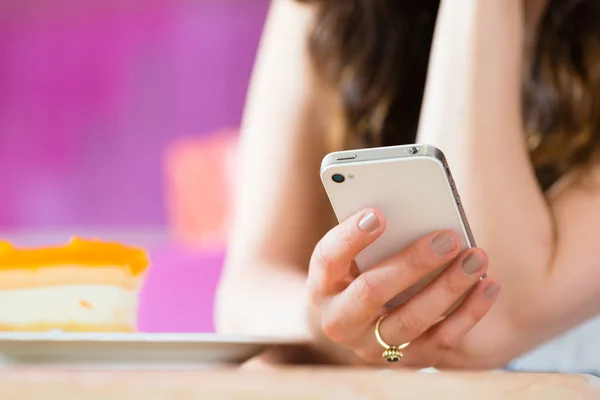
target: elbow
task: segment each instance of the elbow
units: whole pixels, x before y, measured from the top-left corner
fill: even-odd
[[[236,268],[234,274],[229,274],[226,266],[217,286],[214,297],[213,320],[215,332],[222,334],[237,335],[243,335],[258,334],[256,325],[257,311],[261,309],[257,304],[257,291],[260,292],[259,284],[253,274],[249,274]]]
[[[235,305],[240,304],[240,300],[236,298],[240,296],[240,292],[234,288],[234,283],[225,278],[222,277],[216,289],[214,300],[213,317],[215,332],[222,334],[240,334],[239,309],[236,309]]]

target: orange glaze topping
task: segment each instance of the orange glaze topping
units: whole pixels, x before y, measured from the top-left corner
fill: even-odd
[[[0,269],[11,269],[28,268],[32,269],[48,267],[65,266],[112,267],[117,266],[129,269],[133,275],[141,275],[146,271],[150,263],[146,252],[142,249],[117,243],[104,242],[97,240],[86,240],[74,237],[67,245],[60,246],[25,249],[18,249],[6,242],[0,242]]]

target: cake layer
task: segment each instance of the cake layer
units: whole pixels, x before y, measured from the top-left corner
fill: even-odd
[[[36,269],[45,268],[50,266],[73,265],[84,267],[103,267],[109,265],[124,268],[134,275],[142,275],[149,266],[149,261],[145,251],[138,248],[115,243],[85,240],[74,238],[69,244],[62,246],[27,249],[18,249],[5,242],[0,242],[0,270],[15,269]]]
[[[79,331],[130,331],[135,330],[137,316],[138,292],[111,285],[73,285],[69,286],[44,287],[15,290],[0,291],[0,329],[7,330],[46,330],[59,329]]]
[[[112,266],[99,266],[96,268],[88,268],[70,265],[54,266],[37,269],[28,268],[22,269],[14,269],[16,268],[4,269],[0,268],[0,290],[10,290],[30,288],[53,287],[68,285],[109,285],[118,286],[124,289],[131,290],[138,290],[143,282],[142,276],[137,275],[133,275],[127,270],[120,267]]]

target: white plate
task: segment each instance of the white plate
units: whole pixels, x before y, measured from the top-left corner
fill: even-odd
[[[205,333],[192,334],[180,333],[163,333],[159,334],[139,333],[68,333],[64,332],[26,333],[0,333],[0,365],[46,364],[57,365],[73,364],[90,366],[131,367],[183,367],[214,366],[218,364],[229,364],[242,362],[255,355],[268,346],[277,345],[290,345],[296,343],[286,340],[255,337],[233,336]]]

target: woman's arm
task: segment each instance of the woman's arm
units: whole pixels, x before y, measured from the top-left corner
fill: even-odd
[[[391,311],[381,324],[382,336],[393,338],[400,343],[411,342],[410,351],[399,366],[436,365],[488,311],[497,293],[493,279],[482,282],[450,317],[430,328],[487,270],[487,258],[482,250],[475,249],[459,254],[456,238],[449,232],[434,232],[418,240],[382,263],[359,275],[352,261],[358,253],[380,236],[386,228],[385,216],[377,209],[363,209],[336,225],[318,176],[320,161],[327,151],[325,132],[333,130],[334,126],[325,127],[319,116],[335,122],[335,115],[322,112],[324,105],[311,75],[306,52],[307,34],[314,13],[286,0],[278,0],[273,2],[252,83],[242,130],[239,184],[234,232],[217,298],[217,330],[223,332],[282,336],[310,340],[317,361],[384,364],[381,347],[374,336],[376,322],[387,303],[400,293],[450,262],[451,266],[424,290],[401,307]]]
[[[600,286],[600,280],[592,279],[600,259],[593,239],[600,234],[600,192],[596,189],[583,189],[569,178],[547,200],[538,185],[530,160],[524,137],[521,115],[521,76],[524,46],[523,0],[464,0],[458,8],[455,2],[443,0],[440,9],[421,120],[419,141],[437,145],[446,153],[478,244],[487,251],[490,259],[490,274],[502,282],[503,291],[491,312],[470,334],[465,343],[465,355],[494,357],[497,363],[502,363],[599,312],[600,301],[594,301]],[[600,182],[600,173],[595,170],[587,171],[596,185]]]
[[[313,82],[305,50],[313,9],[289,0],[278,0],[272,2],[250,87],[242,128],[239,158],[240,168],[236,179],[237,191],[234,230],[217,298],[216,317],[217,330],[221,332],[270,335],[307,339],[310,333],[308,325],[308,302],[305,292],[305,282],[309,258],[316,243],[334,223],[319,178],[320,161],[326,152],[324,127],[317,121],[319,102],[314,97]]]

